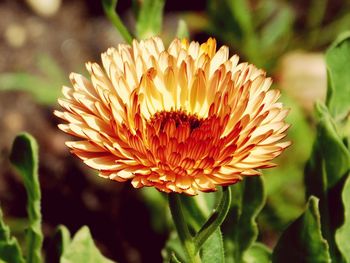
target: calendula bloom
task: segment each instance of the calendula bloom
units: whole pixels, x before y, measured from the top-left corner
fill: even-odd
[[[215,191],[217,186],[233,185],[245,176],[260,175],[259,169],[275,166],[270,161],[278,156],[290,143],[279,141],[285,137],[288,126],[284,121],[288,112],[278,100],[281,94],[277,89],[269,90],[272,80],[266,77],[266,73],[247,63],[238,64],[239,58],[235,55],[229,58],[229,47],[223,46],[216,52],[216,40],[211,38],[204,44],[175,39],[166,50],[160,38],[155,37],[144,41],[133,41],[132,45],[119,44],[117,48],[111,48],[102,54],[102,67],[95,63],[87,63],[86,67],[91,77],[91,81],[78,74],[72,73],[70,77],[73,88],[63,87],[64,98],[58,101],[65,110],[54,113],[68,123],[59,125],[60,129],[81,139],[66,143],[73,153],[79,157],[89,166],[99,171],[99,175],[120,182],[130,180],[134,187],[152,186],[161,191],[183,193],[194,195],[201,191]]]

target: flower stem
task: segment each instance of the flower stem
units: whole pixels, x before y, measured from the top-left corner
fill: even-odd
[[[194,239],[195,246],[196,250],[195,252],[197,253],[205,242],[220,226],[223,222],[227,215],[230,208],[231,200],[231,190],[229,187],[225,186],[224,185],[220,202],[217,207],[213,213],[203,226],[201,228],[196,235]]]
[[[112,23],[117,29],[127,43],[131,44],[132,42],[133,37],[132,36],[121,20],[115,9],[116,7],[117,1],[115,0],[103,0],[102,3],[104,11],[106,15]]]
[[[185,221],[182,208],[181,201],[177,193],[172,193],[168,195],[169,205],[174,224],[178,234],[178,236],[184,249],[186,253],[188,258],[188,262],[193,263],[200,263],[201,261],[194,243],[193,237],[189,231],[188,226]]]

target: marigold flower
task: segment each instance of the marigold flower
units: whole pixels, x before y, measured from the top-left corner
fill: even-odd
[[[59,103],[65,110],[55,111],[56,115],[69,123],[59,125],[60,130],[82,139],[66,143],[73,153],[79,157],[89,166],[99,171],[99,175],[120,182],[130,180],[134,187],[152,186],[161,191],[183,193],[194,195],[200,192],[216,191],[216,186],[233,184],[241,180],[245,176],[260,175],[257,169],[275,166],[270,161],[279,155],[291,142],[279,142],[285,135],[289,125],[283,122],[288,112],[278,100],[281,94],[277,89],[269,90],[272,80],[266,77],[266,73],[252,65],[245,63],[238,64],[239,58],[235,55],[230,58],[228,47],[223,46],[216,52],[216,40],[211,38],[204,44],[175,39],[166,50],[160,38],[155,37],[141,42],[134,40],[132,46],[121,44],[116,48],[111,48],[102,54],[103,69],[96,63],[87,63],[86,67],[91,76],[91,81],[78,74],[72,73],[70,77],[73,88],[63,87],[64,99],[59,99]]]

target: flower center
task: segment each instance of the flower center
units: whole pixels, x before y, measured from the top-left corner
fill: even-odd
[[[160,130],[163,130],[165,125],[168,121],[173,120],[175,123],[177,129],[179,125],[186,123],[189,123],[191,133],[194,129],[195,129],[200,127],[203,121],[203,120],[198,117],[197,115],[193,114],[187,114],[185,111],[181,110],[178,110],[174,111],[161,111],[154,114],[150,121],[152,123],[159,121],[161,122],[160,126]]]

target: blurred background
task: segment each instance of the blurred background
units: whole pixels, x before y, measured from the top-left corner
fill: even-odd
[[[14,137],[21,131],[28,131],[38,140],[40,147],[40,178],[43,198],[42,205],[46,250],[50,251],[50,237],[58,224],[65,224],[73,233],[84,224],[89,226],[96,243],[104,255],[119,262],[161,262],[161,251],[168,236],[168,217],[163,196],[154,189],[135,190],[127,183],[123,184],[101,179],[70,154],[64,142],[70,138],[56,128],[59,120],[52,115],[62,85],[69,85],[68,76],[71,71],[86,74],[84,63],[88,61],[100,61],[100,54],[108,48],[122,42],[122,38],[104,15],[101,2],[94,0],[0,0],[0,201],[7,223],[15,230],[14,234],[20,239],[26,224],[25,191],[20,179],[9,165],[8,157]],[[288,120],[292,125],[288,134],[294,144],[278,159],[279,167],[263,172],[268,200],[259,218],[260,232],[259,240],[273,247],[281,231],[300,214],[305,203],[302,175],[305,163],[309,156],[314,134],[312,106],[316,100],[324,100],[326,91],[326,71],[323,52],[340,32],[350,29],[350,0],[297,0],[293,1],[273,0],[199,0],[189,1],[169,0],[165,4],[162,37],[167,44],[185,24],[180,19],[186,23],[191,40],[204,41],[211,35],[220,43],[230,46],[231,54],[238,54],[242,61],[248,61],[266,70],[274,80],[274,86],[282,90],[282,100],[291,110]],[[131,32],[135,26],[136,8],[143,0],[130,1],[119,0],[117,11]]]

